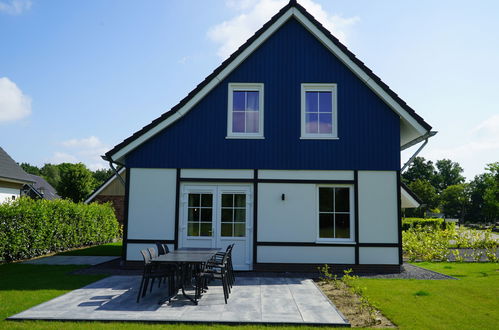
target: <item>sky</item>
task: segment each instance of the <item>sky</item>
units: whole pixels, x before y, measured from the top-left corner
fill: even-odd
[[[18,162],[26,162],[39,166],[45,163],[83,162],[92,170],[109,167],[100,156],[175,105],[285,4],[288,0],[215,0],[209,1],[187,0],[152,0],[148,1],[104,0],[67,1],[59,0],[0,0],[0,145]],[[297,0],[338,38],[438,132],[419,155],[434,161],[445,157],[460,163],[468,180],[483,172],[487,163],[499,162],[499,2],[492,1]],[[403,163],[409,158],[417,147],[402,152]]]

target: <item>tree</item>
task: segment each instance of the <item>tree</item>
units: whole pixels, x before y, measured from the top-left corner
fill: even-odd
[[[464,169],[457,162],[453,162],[448,159],[437,160],[436,164],[437,172],[432,183],[435,188],[440,192],[444,190],[448,187],[452,185],[456,185],[464,183],[465,179],[462,175]]]
[[[484,173],[476,176],[469,184],[470,203],[465,216],[466,220],[474,223],[477,222],[483,222],[487,220],[484,214],[484,197],[487,187],[490,175],[489,173]]]
[[[409,184],[409,188],[422,200],[425,205],[423,208],[425,210],[429,210],[438,207],[439,203],[439,197],[437,194],[436,189],[432,186],[430,182],[426,180],[417,179],[413,182]]]
[[[103,183],[110,177],[114,174],[114,171],[111,169],[99,169],[93,172],[93,176],[95,180],[97,186],[101,185]]]
[[[31,174],[39,176],[41,175],[41,173],[40,169],[36,166],[32,165],[28,163],[21,163],[20,166],[25,172]]]
[[[466,207],[469,205],[469,192],[467,188],[467,184],[457,184],[455,185],[451,185],[445,188],[442,192],[440,196],[442,205],[444,212],[447,217],[454,217],[458,218],[463,219],[465,212]]]
[[[408,168],[407,171],[402,174],[402,178],[407,185],[419,179],[424,180],[430,182],[430,183],[434,181],[434,177],[436,172],[432,161],[426,161],[424,157],[416,157],[412,163]]]
[[[59,165],[55,165],[53,164],[47,163],[40,169],[42,177],[52,186],[57,190],[60,195],[59,188],[60,176]]]
[[[486,170],[490,172],[485,179],[486,186],[483,197],[484,205],[484,216],[487,221],[494,222],[499,219],[499,162],[495,162],[487,165]]]
[[[90,170],[82,163],[73,164],[67,163],[63,163],[58,165],[60,173],[60,180],[57,191],[64,198],[68,198],[76,202],[81,202],[92,192],[95,186],[95,180]]]

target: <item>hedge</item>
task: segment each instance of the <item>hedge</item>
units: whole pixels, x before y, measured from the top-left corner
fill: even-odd
[[[23,197],[9,203],[0,204],[0,259],[7,262],[40,256],[48,253],[62,251],[71,248],[101,243],[109,242],[119,236],[119,225],[111,205],[93,203],[88,205],[81,203],[76,204],[69,200],[56,200],[50,201],[42,199],[35,200],[27,197]]]
[[[402,221],[402,230],[408,230],[409,228],[418,227],[418,226],[423,227],[432,227],[436,229],[440,229],[444,227],[443,225],[444,223],[444,219],[438,218],[403,218]]]

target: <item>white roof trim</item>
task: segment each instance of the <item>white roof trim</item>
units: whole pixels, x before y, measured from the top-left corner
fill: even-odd
[[[112,182],[116,179],[117,179],[116,174],[116,173],[112,176],[102,185],[87,198],[84,202],[86,204],[88,204],[90,202],[102,191]],[[117,173],[121,175],[125,170],[125,167],[122,167]]]
[[[411,196],[407,190],[402,186],[400,187],[401,191],[401,207],[404,208],[416,208],[420,206],[421,204]],[[409,205],[404,206],[404,199],[406,200]]]
[[[136,139],[126,145],[111,156],[114,161],[119,161],[127,154],[171,124],[182,117],[219,83],[226,77],[291,17],[293,16],[318,39],[339,59],[391,108],[395,112],[405,121],[417,130],[422,136],[428,131],[421,125],[399,104],[374,81],[356,64],[343,52],[322,32],[307,18],[297,9],[292,7],[277,20],[266,30],[251,44],[195,95],[180,109],[174,114],[141,135]]]

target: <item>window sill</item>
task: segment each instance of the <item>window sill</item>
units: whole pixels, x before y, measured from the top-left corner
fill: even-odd
[[[225,139],[265,139],[265,137],[263,136],[226,136]]]
[[[317,136],[316,137],[310,136],[302,136],[301,135],[300,140],[339,140],[339,137]]]

